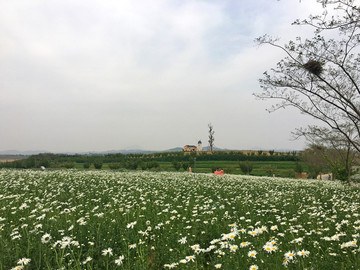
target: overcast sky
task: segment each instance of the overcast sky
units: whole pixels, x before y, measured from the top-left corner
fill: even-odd
[[[0,0],[0,150],[45,150],[55,152],[65,152],[100,151],[138,147],[149,150],[162,150],[203,141],[203,147],[208,145],[208,123],[212,122],[215,132],[215,145],[222,148],[239,149],[304,149],[304,141],[291,141],[291,133],[295,128],[309,124],[313,120],[294,110],[288,109],[269,114],[265,109],[270,106],[269,102],[256,100],[252,94],[260,91],[258,80],[263,72],[273,67],[283,56],[282,52],[270,47],[256,47],[254,38],[264,34],[278,35],[283,43],[297,35],[305,35],[312,32],[302,27],[290,25],[296,18],[305,18],[320,7],[315,0],[255,0],[136,0]]]

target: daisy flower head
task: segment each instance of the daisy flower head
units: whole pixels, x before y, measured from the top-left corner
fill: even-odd
[[[250,230],[252,231],[248,231],[248,234],[254,237],[255,236],[259,233],[258,232],[257,230]]]
[[[89,256],[81,263],[84,265],[91,261],[93,259]]]
[[[115,264],[119,266],[122,265],[123,261],[125,258],[122,254],[120,257],[119,255],[119,258],[115,260]]]
[[[52,238],[50,234],[46,233],[41,237],[41,242],[44,244],[49,242]]]
[[[177,263],[173,263],[169,264],[166,264],[165,263],[164,268],[174,269],[173,268],[177,267]]]
[[[230,245],[230,247],[229,247],[231,252],[236,252],[238,248],[238,246],[236,245]]]
[[[293,260],[295,256],[295,252],[294,251],[290,251],[284,254],[285,258],[289,260]]]
[[[265,244],[270,245],[275,245],[276,243],[276,241],[274,240],[270,240],[272,241],[269,241]]]
[[[228,239],[233,240],[234,240],[237,234],[235,233],[237,232],[233,232],[229,234],[228,235]]]
[[[220,269],[222,265],[223,264],[216,264],[215,267],[215,269]]]
[[[25,258],[20,259],[17,263],[19,265],[23,265],[21,266],[29,264],[31,260],[32,259]]]
[[[261,226],[263,227],[258,228],[258,230],[260,233],[267,232],[268,232],[268,230],[266,226]]]
[[[251,265],[249,269],[250,270],[258,270],[258,266],[256,265]]]
[[[137,223],[137,221],[132,222],[128,223],[126,227],[129,229],[133,229],[134,227]]]
[[[24,268],[24,266],[20,265],[18,265],[10,269],[13,270],[20,270]]]
[[[132,244],[130,244],[129,247],[131,249],[135,249],[136,247],[136,243]]]
[[[297,252],[297,255],[301,257],[308,257],[310,253],[310,252],[303,249],[303,250]]]
[[[254,250],[252,250],[248,252],[248,257],[255,258],[256,258],[257,252]]]
[[[246,247],[250,245],[250,242],[241,242],[240,245],[241,249],[242,248]]]
[[[268,243],[264,245],[263,248],[267,253],[272,253],[273,251],[272,247],[274,246],[270,245]]]
[[[191,256],[186,256],[186,260],[187,262],[192,261],[193,263],[195,259],[195,255],[189,255]]]
[[[181,244],[185,244],[187,241],[187,237],[185,237],[187,236],[183,237],[177,241]]]
[[[102,250],[102,255],[104,256],[108,256],[106,255],[112,256],[113,255],[112,250],[112,248],[110,248]]]
[[[191,246],[191,249],[195,250],[193,251],[200,249],[200,245],[199,244],[195,244]]]

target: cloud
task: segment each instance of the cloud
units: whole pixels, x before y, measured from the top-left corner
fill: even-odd
[[[248,148],[257,145],[267,145],[271,148],[288,147],[292,144],[288,139],[294,121],[286,122],[274,133],[274,140],[263,140],[263,133],[274,126],[279,115],[267,115],[264,104],[255,100],[251,94],[259,89],[257,81],[263,72],[271,67],[282,57],[282,53],[269,48],[256,48],[252,40],[265,32],[288,38],[292,36],[289,23],[309,10],[309,1],[228,1],[103,1],[97,0],[47,1],[43,0],[9,1],[0,0],[0,99],[1,149],[11,148],[32,149],[44,147],[51,151],[82,151],[120,148],[135,144],[150,149],[163,149],[190,143],[195,140],[207,138],[207,122],[214,122],[218,136],[216,142],[219,146]],[[292,116],[302,118],[295,112],[290,112]],[[250,127],[250,131],[244,131],[244,126]]]

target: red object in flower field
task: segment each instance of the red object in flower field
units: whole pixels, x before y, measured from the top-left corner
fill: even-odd
[[[216,175],[224,175],[224,174],[223,170],[219,170],[221,171],[217,170],[213,173]]]

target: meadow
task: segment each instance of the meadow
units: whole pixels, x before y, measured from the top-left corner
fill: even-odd
[[[358,187],[353,187],[330,181],[306,180],[234,175],[193,174],[182,172],[159,172],[139,171],[119,172],[107,170],[58,170],[50,171],[1,169],[0,177],[0,270],[7,269],[302,269],[360,269],[360,261],[358,240],[360,228],[360,195]]]

